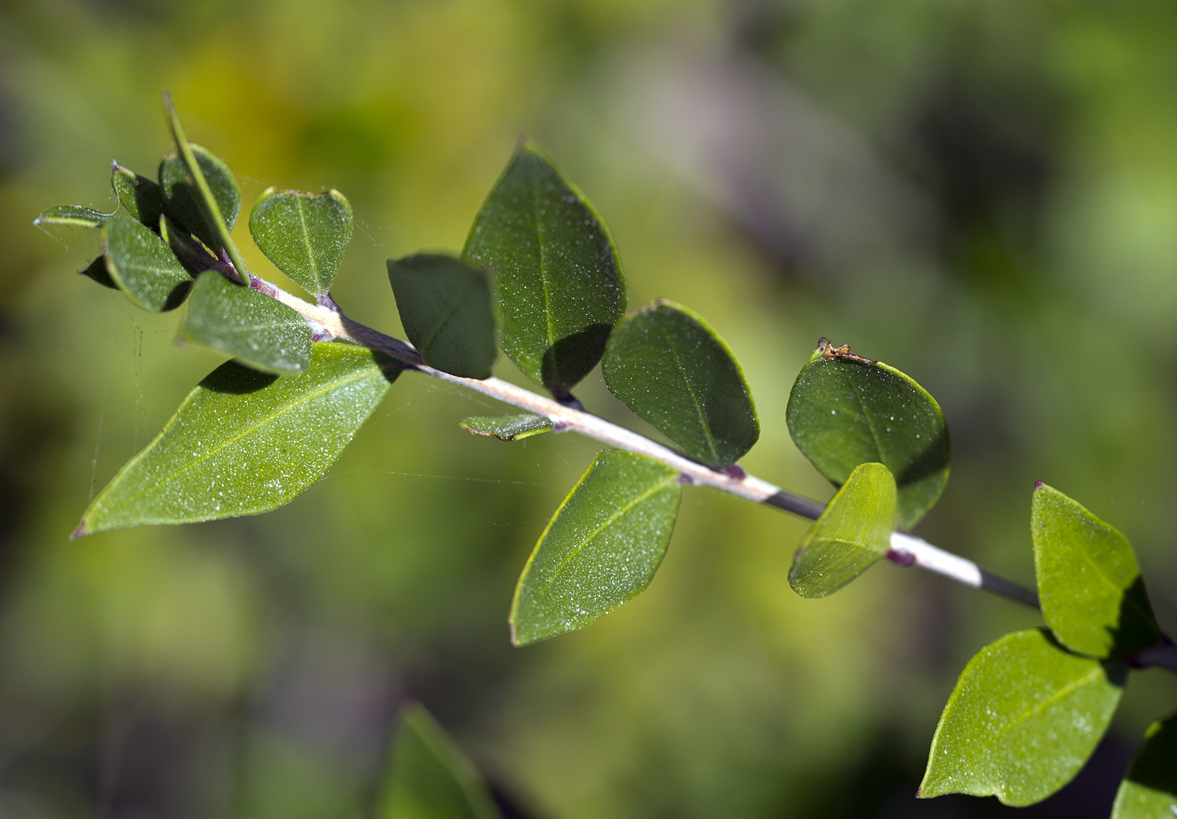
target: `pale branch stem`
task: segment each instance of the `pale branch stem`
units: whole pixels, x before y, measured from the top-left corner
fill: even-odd
[[[807,519],[816,520],[826,508],[823,504],[788,492],[756,477],[737,471],[718,471],[674,451],[644,436],[585,411],[574,408],[497,378],[473,379],[452,375],[428,366],[412,346],[352,320],[336,309],[306,302],[255,276],[253,286],[295,310],[307,319],[318,337],[342,339],[385,354],[406,366],[428,375],[475,391],[494,399],[549,419],[557,431],[572,431],[620,449],[653,458],[675,469],[694,485],[707,486],[759,503],[775,507]],[[1039,608],[1035,591],[982,569],[968,560],[938,548],[919,538],[896,531],[891,538],[891,551],[905,557],[900,563],[916,566],[972,587],[998,595],[1034,608]]]

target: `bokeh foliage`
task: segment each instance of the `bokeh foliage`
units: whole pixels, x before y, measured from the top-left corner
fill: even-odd
[[[881,815],[897,803],[903,816],[957,808],[911,800],[940,707],[967,658],[1009,628],[1040,624],[1031,616],[936,580],[880,567],[828,601],[802,601],[786,588],[789,563],[805,523],[732,499],[691,493],[658,578],[637,600],[582,632],[516,651],[504,625],[516,576],[553,510],[596,453],[592,444],[549,435],[508,446],[462,433],[458,421],[502,409],[407,376],[325,480],[291,506],[259,519],[66,539],[93,492],[156,433],[185,394],[223,359],[172,345],[177,316],[147,316],[72,274],[97,254],[86,230],[32,230],[33,216],[63,201],[114,211],[110,160],[149,176],[169,142],[158,93],[170,87],[192,138],[228,161],[249,205],[267,188],[343,191],[355,211],[355,233],[332,292],[359,321],[399,331],[384,261],[425,250],[456,251],[521,132],[540,141],[599,208],[617,242],[635,306],[663,296],[699,308],[740,359],[761,419],[761,439],[742,464],[763,478],[825,498],[830,491],[789,442],[783,414],[790,385],[821,335],[897,366],[933,392],[952,428],[953,480],[917,533],[1028,584],[1033,569],[1026,523],[1037,478],[1097,507],[1133,542],[1161,626],[1177,623],[1177,554],[1173,553],[1177,396],[1177,97],[1177,6],[1158,0],[1113,7],[1103,3],[629,2],[155,3],[65,1],[0,7],[0,214],[6,221],[0,304],[0,486],[5,505],[0,538],[0,813],[38,817],[133,813],[270,816],[341,815],[366,803],[402,699],[420,699],[501,788],[532,812],[564,817]],[[1110,800],[1131,748],[1155,718],[1145,688],[1172,704],[1174,684],[1146,672],[1095,764],[1039,810],[1068,816]],[[605,390],[597,370],[575,392],[586,405],[640,426]],[[252,267],[273,273],[242,223],[233,233]],[[967,815],[1005,810],[980,802]]]

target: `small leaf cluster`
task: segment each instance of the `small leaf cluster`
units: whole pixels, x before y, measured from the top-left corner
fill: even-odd
[[[759,439],[759,422],[750,390],[734,353],[702,316],[665,298],[629,313],[624,275],[611,234],[592,204],[537,144],[523,139],[479,211],[460,254],[422,253],[387,262],[387,274],[409,345],[347,320],[329,293],[351,236],[352,210],[339,192],[265,191],[249,211],[248,228],[259,251],[313,300],[294,297],[250,272],[230,234],[241,210],[241,193],[225,162],[187,139],[169,99],[166,107],[175,145],[152,180],[116,165],[111,180],[125,215],[109,215],[76,205],[49,209],[37,221],[100,230],[102,255],[83,272],[148,311],[162,312],[186,305],[178,340],[218,350],[232,358],[197,384],[162,431],[112,479],[86,510],[75,536],[139,525],[186,523],[260,513],[287,503],[321,477],[355,436],[402,371],[413,369],[502,396],[492,373],[500,350],[551,399],[544,404],[585,414],[572,391],[599,363],[609,391],[671,443],[601,451],[549,521],[521,574],[508,615],[512,642],[525,645],[584,627],[647,588],[668,550],[690,465],[735,483],[749,480],[737,463]],[[1041,484],[1034,491],[1031,527],[1044,627],[1006,635],[978,653],[961,674],[936,731],[920,795],[992,794],[1011,806],[1038,802],[1067,783],[1086,762],[1112,718],[1130,669],[1171,644],[1152,614],[1132,549],[1124,537],[1063,494]],[[787,428],[800,451],[837,490],[798,548],[787,582],[803,598],[831,595],[883,558],[908,566],[915,558],[892,544],[926,515],[943,492],[949,474],[949,435],[937,402],[907,374],[822,339],[796,378],[786,409]],[[1142,817],[1177,794],[1177,766],[1164,766],[1175,740],[1172,719],[1152,729],[1117,798],[1116,817]],[[467,418],[460,425],[472,434],[511,442],[563,429],[560,412]],[[441,748],[425,717],[417,716],[404,742]]]

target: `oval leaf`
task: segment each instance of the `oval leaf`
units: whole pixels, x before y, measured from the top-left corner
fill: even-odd
[[[240,211],[241,199],[240,191],[231,172],[224,162],[203,147],[192,144],[192,153],[212,196],[213,208],[205,204],[204,195],[195,181],[183,156],[178,153],[169,154],[161,163],[159,174],[164,213],[211,248],[226,248],[225,236],[235,223]]]
[[[139,525],[195,522],[262,513],[287,503],[322,476],[375,408],[400,370],[366,349],[337,343],[316,343],[308,370],[300,376],[279,379],[229,361],[210,374],[185,400],[157,438],[125,466],[91,504],[73,537]]]
[[[157,183],[121,166],[116,163],[112,164],[112,186],[120,203],[132,217],[146,226],[153,229],[158,225],[162,211],[162,191]]]
[[[269,188],[259,198],[250,212],[249,229],[256,245],[276,267],[310,293],[319,296],[329,291],[351,238],[353,217],[350,205],[342,194],[334,190],[315,194]]]
[[[1122,665],[1105,666],[1097,660],[1073,654],[1057,644],[1043,628],[1010,633],[980,651],[964,669],[948,701],[933,738],[928,765],[918,796],[930,797],[959,792],[977,796],[996,795],[1004,805],[1023,806],[1043,800],[1067,784],[1085,764],[1108,727],[1121,695],[1126,674]]]
[[[497,352],[488,278],[485,273],[449,256],[437,254],[420,254],[387,263],[388,274],[402,323],[409,341],[417,348],[426,364],[434,368],[458,376],[483,379],[491,376]]]
[[[1046,485],[1038,484],[1033,494],[1031,526],[1040,602],[1044,618],[1059,641],[1074,651],[1102,658],[1126,656],[1159,642],[1161,635],[1143,585],[1137,560],[1129,542],[1119,531],[1101,521],[1074,500]]]
[[[666,551],[677,515],[681,491],[678,471],[647,457],[616,450],[602,451],[555,514],[528,561],[517,586],[509,618],[513,644],[524,645],[583,627],[632,599],[648,586]]]
[[[1112,810],[1111,819],[1156,819],[1177,816],[1177,714],[1164,721],[1153,723],[1148,729],[1144,746],[1134,759],[1124,780],[1119,787]]]
[[[790,395],[785,417],[794,443],[824,477],[840,487],[859,463],[876,462],[884,464],[895,477],[898,489],[898,517],[900,529],[910,530],[937,501],[948,479],[949,447],[947,424],[937,402],[911,378],[887,365],[850,354],[847,347],[835,349],[823,338],[817,350],[800,372]]]
[[[887,553],[896,520],[896,485],[893,477],[883,464],[869,463],[857,467],[827,506],[824,512],[807,534],[796,554],[789,575],[789,584],[798,595],[808,598],[821,597],[833,593],[854,579]]]
[[[700,316],[673,302],[659,299],[654,305],[624,317],[611,334],[602,366],[607,387],[637,415],[652,425],[692,457],[714,467],[727,467],[745,454],[758,439],[760,429],[750,393],[740,367],[727,345]]]
[[[551,431],[554,427],[551,420],[542,416],[530,414],[519,414],[519,415],[465,418],[460,423],[461,427],[472,434],[494,438],[504,441],[522,440],[533,436]]]
[[[492,819],[501,815],[494,803],[486,786],[475,768],[441,727],[420,704],[411,703],[403,709],[403,717],[392,758],[392,767],[377,815],[381,819]]]
[[[34,226],[50,226],[100,228],[111,219],[112,215],[85,206],[68,205],[51,207],[34,220]]]
[[[627,306],[624,279],[611,237],[593,207],[537,145],[525,140],[520,144],[512,160],[483,205],[468,237],[463,258],[476,266],[493,271],[495,308],[501,347],[530,379],[557,393],[566,392],[592,370],[601,357],[610,331]]]
[[[255,290],[229,281],[217,272],[202,273],[197,279],[187,302],[187,313],[180,331],[179,340],[224,352],[255,369],[280,375],[292,375],[305,371],[310,362],[312,332],[305,319],[291,308]]]
[[[173,309],[183,302],[192,284],[192,279],[168,245],[150,229],[133,219],[121,216],[112,218],[103,229],[102,247],[108,273],[116,284],[137,307],[153,312],[161,312]]]

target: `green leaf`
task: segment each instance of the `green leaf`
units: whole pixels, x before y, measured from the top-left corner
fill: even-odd
[[[351,238],[353,217],[351,208],[346,198],[339,191],[331,190],[316,194],[270,188],[262,193],[250,212],[249,229],[257,246],[277,268],[310,293],[319,296],[329,292]]]
[[[226,275],[236,275],[234,271],[214,256],[206,247],[177,225],[165,215],[161,215],[159,222],[159,235],[172,250],[176,257],[189,273],[194,275],[207,270],[220,270]]]
[[[797,551],[789,576],[789,584],[801,597],[812,598],[826,596],[843,587],[885,555],[888,550],[896,519],[896,487],[894,478],[886,467],[876,462],[858,466],[830,502],[821,516],[809,531]]]
[[[1177,714],[1162,722],[1155,722],[1148,729],[1144,746],[1134,759],[1124,780],[1118,789],[1110,819],[1169,819],[1177,815]]]
[[[202,146],[192,144],[190,148],[193,159],[199,169],[212,204],[207,204],[200,185],[196,182],[183,155],[179,153],[172,153],[165,157],[160,167],[159,176],[163,200],[163,212],[211,248],[227,248],[233,241],[227,237],[239,214],[241,203],[240,191],[231,172],[225,163]]]
[[[883,463],[896,478],[898,490],[898,517],[900,529],[910,530],[937,501],[948,479],[949,445],[947,425],[936,401],[910,377],[886,365],[850,354],[847,347],[835,349],[824,339],[801,371],[791,392],[786,412],[787,425],[795,444],[822,475],[838,487],[843,484],[857,465],[869,462]]]
[[[1044,618],[1059,641],[1074,651],[1102,658],[1126,656],[1158,642],[1161,636],[1143,585],[1137,560],[1127,539],[1118,531],[1097,518],[1081,505],[1051,487],[1039,483],[1033,494],[1031,526],[1040,602]]]
[[[162,191],[157,183],[113,162],[112,169],[112,186],[121,204],[131,216],[146,226],[153,229],[158,225],[163,208]]]
[[[108,274],[134,305],[152,312],[161,312],[173,309],[183,302],[192,284],[192,278],[180,263],[168,245],[157,235],[139,222],[128,217],[117,216],[110,219],[103,229],[102,246]]]
[[[605,226],[590,203],[535,143],[524,140],[478,213],[462,257],[477,267],[489,268],[493,274],[495,309],[502,349],[530,379],[557,393],[566,392],[592,370],[603,354],[608,335],[626,308],[625,284],[614,244]]]
[[[474,767],[445,732],[423,707],[414,703],[405,706],[400,730],[397,738],[388,785],[381,796],[377,816],[381,819],[492,819],[501,815],[494,803],[485,784]]]
[[[1073,654],[1057,644],[1043,628],[1010,633],[980,651],[964,669],[948,701],[933,738],[928,765],[918,796],[931,797],[952,793],[995,795],[1004,805],[1023,806],[1043,800],[1067,784],[1085,764],[1108,727],[1122,692],[1126,671],[1121,664],[1104,665],[1098,660]]]
[[[745,454],[759,437],[759,425],[749,390],[740,367],[727,345],[700,316],[674,302],[659,299],[654,305],[624,317],[609,338],[602,367],[606,384],[613,394],[692,457],[714,467],[727,467]]]
[[[68,205],[51,207],[34,220],[34,226],[52,226],[98,228],[103,227],[113,216],[85,206]]]
[[[496,355],[495,326],[490,297],[490,287],[486,273],[449,256],[438,254],[421,254],[387,262],[388,273],[405,334],[429,366],[458,376],[483,379],[491,376]]]
[[[197,522],[266,512],[287,503],[321,477],[357,432],[400,372],[396,365],[363,348],[336,343],[314,343],[310,367],[302,375],[280,379],[228,361],[191,392],[159,435],[124,467],[90,505],[73,537],[139,525]]]
[[[503,441],[511,441],[520,440],[551,431],[554,427],[551,420],[542,416],[530,414],[517,414],[519,415],[469,417],[461,421],[460,426],[471,434],[496,438]]]
[[[614,449],[601,452],[553,517],[527,563],[516,588],[510,618],[513,644],[524,645],[583,627],[635,597],[648,586],[667,549],[678,510],[681,490],[678,471],[647,457]]]
[[[291,308],[255,290],[231,282],[219,273],[208,271],[197,278],[188,300],[186,317],[180,331],[179,340],[221,351],[237,358],[239,362],[259,370],[279,375],[297,374],[306,370],[310,363],[312,332],[305,319]]]

